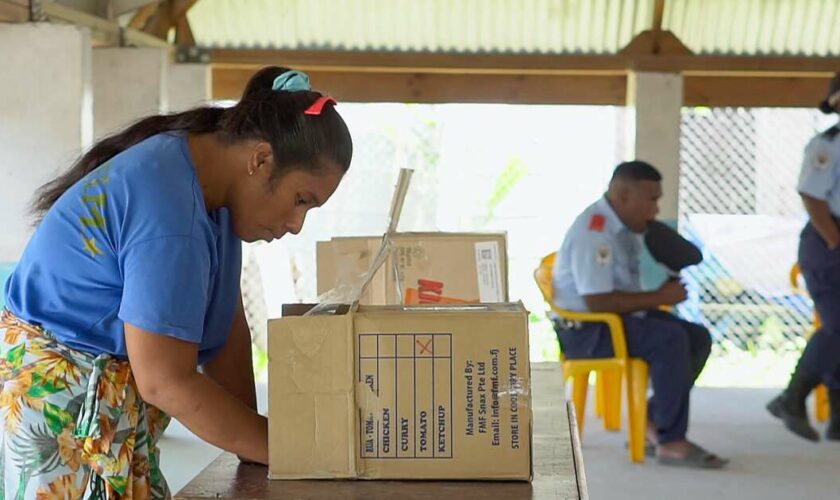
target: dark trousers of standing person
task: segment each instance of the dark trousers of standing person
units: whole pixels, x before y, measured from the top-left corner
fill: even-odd
[[[809,222],[801,233],[798,259],[802,275],[821,321],[822,325],[810,338],[798,362],[789,384],[782,396],[783,402],[776,402],[777,408],[769,408],[778,417],[778,405],[784,404],[784,410],[788,412],[786,423],[792,431],[807,439],[817,440],[818,436],[807,421],[805,401],[809,393],[821,382],[828,386],[831,409],[831,419],[827,432],[828,439],[840,440],[840,248],[830,249],[814,227]],[[805,420],[799,422],[789,421],[791,417]]]
[[[673,315],[662,311],[649,311],[639,314],[623,315],[623,319],[628,353],[630,357],[640,358],[648,362],[654,395],[649,402],[648,417],[656,426],[659,444],[663,444],[686,439],[689,413],[689,396],[695,380],[704,367],[711,350],[711,337],[706,327],[680,319]],[[569,359],[601,358],[613,356],[611,336],[607,324],[594,322],[572,323],[555,320],[555,328],[565,356]]]

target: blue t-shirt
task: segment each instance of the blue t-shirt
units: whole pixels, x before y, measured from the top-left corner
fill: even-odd
[[[241,264],[241,241],[234,235],[227,209],[221,208],[208,214],[183,133],[155,135],[117,155],[72,186],[55,203],[36,230],[5,288],[7,308],[21,319],[41,326],[72,348],[97,355],[103,353],[126,358],[124,321],[152,332],[199,344],[199,363],[207,361],[223,347],[230,332],[239,295]]]

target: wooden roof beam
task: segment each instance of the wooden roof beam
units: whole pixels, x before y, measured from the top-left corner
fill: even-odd
[[[662,23],[665,7],[665,0],[655,0],[654,7],[653,20],[652,22],[651,31],[657,32],[661,31]]]
[[[43,14],[50,20],[68,23],[86,27],[90,29],[92,39],[99,45],[119,45],[123,44],[133,46],[157,47],[168,48],[168,44],[164,41],[137,30],[120,27],[115,21],[111,21],[67,7],[58,3],[50,2],[42,5]]]
[[[182,15],[176,22],[175,29],[176,29],[175,36],[175,44],[181,46],[195,46],[195,39],[188,19],[186,15]]]
[[[149,21],[156,13],[160,7],[160,2],[151,2],[138,9],[137,11],[129,22],[128,27],[134,29],[143,30]]]
[[[653,18],[651,30],[653,39],[650,53],[655,54],[659,54],[663,52],[662,35],[662,23],[665,6],[665,0],[655,0]],[[676,45],[672,44],[672,47],[666,47],[666,49],[672,49],[676,47],[682,49],[682,53],[691,53],[678,39],[675,35],[671,34],[671,38],[680,42]]]
[[[665,6],[665,0],[655,0],[653,19],[651,29],[643,31],[634,37],[619,53],[626,56],[643,55],[655,56],[664,55],[693,55],[693,52],[686,46],[682,42],[674,33],[662,30],[662,23]]]
[[[316,87],[341,101],[356,102],[471,103],[625,105],[626,89],[626,74],[556,74],[552,75],[524,74],[369,72],[345,72],[315,69],[308,71]],[[684,106],[747,106],[814,107],[824,93],[831,74],[788,76],[766,76],[754,73],[737,76],[715,76],[689,73],[684,75]],[[238,99],[250,77],[259,69],[260,65],[212,65],[213,97],[217,99]]]
[[[340,101],[359,102],[391,102],[442,103],[451,102],[474,103],[561,104],[597,104],[608,105],[623,101],[626,91],[626,76],[621,74],[593,76],[558,75],[474,74],[384,73],[371,73],[323,71],[317,70],[306,70],[318,90],[333,96]],[[239,99],[250,77],[258,70],[260,66],[224,66],[212,65],[212,94],[214,99]]]
[[[190,45],[194,45],[194,38],[186,17],[188,11],[195,4],[197,0],[165,0],[147,22],[144,31],[157,37],[163,39],[167,39],[170,29],[174,28],[176,31],[176,39],[184,40],[184,44]]]
[[[406,53],[384,52],[318,51],[240,49],[210,49],[210,61],[218,65],[242,65],[251,66],[282,65],[308,70],[340,72],[362,72],[449,74],[593,75],[622,75],[629,71],[683,72],[688,74],[713,76],[741,76],[747,74],[758,76],[802,75],[807,76],[830,76],[840,68],[840,57],[752,56],[727,56],[680,54],[648,54],[626,53],[611,55],[518,55]]]
[[[635,36],[618,54],[631,57],[638,55],[643,56],[693,55],[693,52],[686,46],[682,42],[676,35],[669,31],[646,30]]]

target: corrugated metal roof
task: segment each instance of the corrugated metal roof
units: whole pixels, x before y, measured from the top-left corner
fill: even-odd
[[[695,53],[737,55],[788,55],[831,56],[840,54],[840,0],[666,0],[662,29],[670,29]]]
[[[199,0],[188,15],[198,46],[218,48],[263,48],[295,50],[329,50],[481,53],[586,54],[611,54],[623,48],[635,35],[652,25],[654,0]],[[666,0],[662,29],[670,30],[696,53],[719,54],[815,55],[820,56],[840,55],[840,0]]]
[[[200,0],[190,11],[188,16],[197,44],[204,47],[298,49],[504,53],[613,53],[626,45],[636,34],[650,26],[653,15],[653,0]]]

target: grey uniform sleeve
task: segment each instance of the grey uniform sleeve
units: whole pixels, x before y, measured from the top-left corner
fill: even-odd
[[[571,267],[575,285],[581,296],[608,293],[614,291],[613,261],[614,255],[614,246],[606,234],[595,231],[586,231],[579,236],[571,247]]]
[[[831,142],[821,137],[816,137],[806,146],[797,189],[801,193],[820,200],[827,200],[833,188],[835,174],[838,165],[837,148],[832,148]]]

